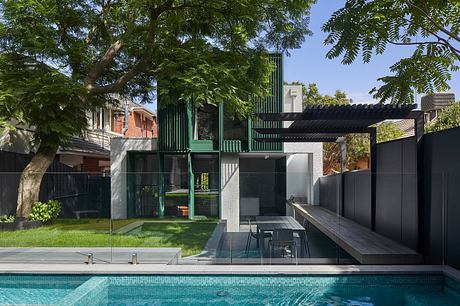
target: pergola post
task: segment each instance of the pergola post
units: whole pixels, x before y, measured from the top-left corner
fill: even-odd
[[[424,185],[423,174],[424,170],[423,165],[424,154],[422,138],[424,134],[424,112],[420,111],[414,111],[415,118],[414,119],[414,130],[415,138],[417,142],[417,185],[418,219],[418,243],[417,252],[423,252],[424,244],[423,246],[424,236]]]
[[[377,133],[375,127],[369,127],[370,149],[370,161],[371,183],[371,230],[375,232],[376,226],[376,204],[377,200],[376,193],[376,182],[377,160]]]
[[[340,142],[341,158],[341,194],[340,192],[341,201],[339,201],[340,205],[340,209],[337,213],[342,216],[344,216],[345,188],[345,182],[344,173],[346,172],[347,158],[347,151],[346,136],[343,136],[338,139],[339,144]]]

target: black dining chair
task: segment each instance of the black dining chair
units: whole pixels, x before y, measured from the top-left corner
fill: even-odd
[[[246,256],[248,256],[251,244],[252,239],[256,239],[257,247],[258,248],[259,248],[260,242],[259,240],[261,239],[270,238],[272,237],[272,233],[268,232],[261,233],[255,232],[252,229],[251,221],[252,220],[248,219],[249,229],[246,246],[245,250],[246,254]],[[265,250],[261,250],[262,252]]]
[[[272,238],[269,242],[270,264],[274,255],[275,248],[281,249],[281,256],[287,254],[287,250],[290,250],[290,257],[296,259],[296,265],[298,261],[296,243],[294,237],[294,233],[292,229],[275,229],[272,234]]]
[[[305,249],[305,253],[308,254],[308,257],[311,258],[311,254],[310,252],[308,236],[307,232],[309,229],[309,221],[308,223],[307,219],[303,218],[302,223],[302,225],[305,230],[304,236],[303,239],[303,245]],[[302,240],[301,242],[302,237],[299,232],[294,232],[294,238],[299,240],[299,245],[300,244],[302,244]]]

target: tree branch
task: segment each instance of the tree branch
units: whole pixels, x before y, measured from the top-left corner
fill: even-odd
[[[141,72],[147,63],[147,56],[137,62],[134,66],[123,75],[114,82],[108,85],[100,86],[93,84],[87,84],[86,88],[90,93],[95,94],[103,94],[117,92],[121,90],[127,83]]]
[[[93,86],[96,81],[116,55],[119,51],[121,48],[123,44],[121,40],[117,40],[110,46],[106,52],[102,57],[94,66],[89,72],[85,80],[85,84],[90,91],[90,87]]]
[[[457,41],[460,42],[460,37],[456,35],[442,26],[437,22],[424,10],[418,6],[413,3],[412,1],[406,0],[406,3],[413,7],[423,14],[436,28],[445,34]]]
[[[386,41],[389,43],[395,45],[405,46],[416,45],[423,45],[436,44],[440,44],[444,45],[444,44],[438,41],[428,42],[397,42],[389,40]]]

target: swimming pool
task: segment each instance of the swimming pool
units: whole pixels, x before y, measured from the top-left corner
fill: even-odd
[[[438,274],[434,275],[360,275],[338,276],[193,276],[186,275],[182,276],[77,276],[47,275],[43,276],[21,275],[0,275],[0,305],[16,305],[20,304],[49,305],[358,305],[362,306],[379,305],[460,305],[460,284],[445,276]]]

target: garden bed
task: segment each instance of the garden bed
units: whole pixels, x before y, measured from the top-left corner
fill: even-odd
[[[12,231],[21,230],[32,229],[40,227],[44,225],[45,224],[41,221],[21,220],[16,220],[16,221],[9,223],[0,223],[0,231]]]

